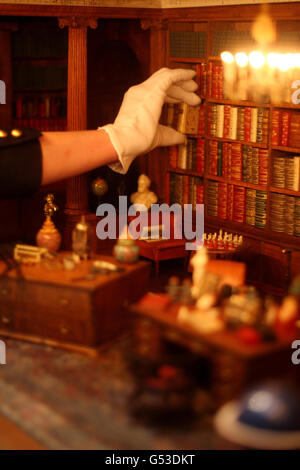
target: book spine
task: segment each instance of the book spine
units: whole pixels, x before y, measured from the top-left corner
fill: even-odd
[[[237,136],[237,114],[238,108],[232,106],[230,109],[230,125],[229,134],[229,138],[233,140],[236,140]]]
[[[224,105],[218,105],[217,110],[217,124],[216,133],[216,137],[221,138],[223,138],[224,120]]]
[[[258,112],[258,108],[251,108],[251,118],[250,137],[250,142],[254,142],[254,144],[257,140],[257,124]]]

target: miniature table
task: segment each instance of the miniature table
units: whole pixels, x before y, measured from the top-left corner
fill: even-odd
[[[131,307],[135,336],[134,341],[135,355],[144,357],[149,361],[163,361],[166,356],[166,343],[174,343],[184,347],[188,351],[207,359],[210,365],[211,373],[210,389],[214,402],[218,406],[236,397],[251,383],[268,378],[279,376],[296,371],[292,369],[291,354],[291,343],[278,341],[264,342],[254,345],[247,345],[238,338],[233,331],[225,330],[209,334],[203,333],[198,331],[188,324],[176,321],[180,304],[171,304],[165,307],[159,305],[158,299],[149,300],[149,294]]]
[[[157,276],[159,273],[159,261],[180,258],[184,258],[185,267],[189,256],[189,251],[187,251],[185,247],[186,241],[185,239],[171,240],[158,240],[137,240],[140,256],[150,259],[155,261],[155,271]]]

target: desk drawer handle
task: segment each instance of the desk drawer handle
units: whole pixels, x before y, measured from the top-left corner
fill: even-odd
[[[10,324],[12,320],[12,318],[3,314],[1,317],[1,322],[6,325]]]
[[[70,329],[66,327],[62,326],[61,325],[60,330],[61,334],[63,335],[67,335],[70,331]]]

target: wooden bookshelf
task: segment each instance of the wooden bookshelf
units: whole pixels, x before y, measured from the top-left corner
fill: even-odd
[[[205,161],[203,179],[205,212],[205,227],[206,231],[221,229],[241,234],[247,239],[251,241],[249,253],[254,255],[247,261],[256,263],[259,257],[260,263],[256,270],[250,268],[253,272],[260,268],[262,272],[262,280],[256,279],[260,286],[265,285],[269,292],[283,293],[290,278],[290,272],[300,271],[299,255],[286,256],[286,252],[299,253],[300,247],[300,237],[282,232],[282,226],[271,223],[271,219],[274,215],[274,203],[271,197],[287,197],[300,198],[300,191],[276,188],[272,182],[272,163],[275,152],[285,152],[288,159],[288,153],[300,154],[300,148],[280,145],[273,145],[271,139],[273,111],[280,109],[282,112],[300,110],[299,106],[287,103],[259,103],[249,100],[226,99],[220,95],[218,88],[219,76],[212,76],[213,65],[209,66],[210,62],[216,64],[214,70],[221,66],[220,56],[215,54],[217,47],[214,35],[215,31],[221,31],[220,36],[229,41],[231,29],[234,36],[243,38],[243,28],[247,28],[247,24],[242,25],[238,22],[226,23],[220,17],[217,21],[207,20],[205,29],[201,18],[201,28],[206,31],[206,57],[187,57],[187,50],[182,58],[176,54],[169,58],[168,65],[171,67],[189,64],[197,71],[196,78],[199,84],[201,79],[206,80],[206,94],[201,93],[202,103],[204,107],[205,132],[202,138],[205,142]],[[261,111],[262,119],[266,120],[266,113],[268,113],[268,123],[261,121],[264,126],[264,133],[263,142],[250,141],[220,137],[210,135],[208,108],[214,105],[220,105],[241,108],[255,108],[265,110]],[[256,164],[257,172],[263,172],[264,184],[258,184],[244,180],[244,174],[245,168],[241,168],[242,175],[240,179],[210,174],[208,167],[209,144],[214,141],[221,144],[221,156],[223,164],[224,143],[241,146],[242,158],[241,166],[243,163],[243,150],[246,146],[252,148],[258,160],[258,151],[263,150],[264,162],[260,168],[260,161]],[[252,189],[257,197],[257,190],[262,198],[268,198],[261,203],[256,198],[254,208],[256,214],[259,209],[258,218],[263,227],[256,226],[256,218],[254,225],[233,220],[226,217],[208,215],[209,195],[209,186],[213,183],[234,187],[244,191],[245,204],[247,204],[247,191]],[[166,190],[172,194],[166,194],[166,200],[171,203],[178,202],[178,194],[174,194],[170,185],[170,173],[179,173],[183,178],[201,175],[189,169],[184,169],[184,165],[180,164],[180,168],[173,168],[174,160],[171,168],[168,168]],[[273,257],[281,268],[277,272],[282,274],[282,282],[271,271],[269,259]],[[178,34],[180,28],[179,23],[169,21],[169,31],[175,30],[177,34],[175,38],[179,44],[180,38]],[[219,44],[220,50],[233,50],[227,45]],[[199,134],[194,135],[188,134],[190,138],[200,138]],[[184,45],[178,44],[178,52],[184,49]],[[167,45],[167,50],[174,49],[174,45]],[[211,96],[212,88],[218,96]],[[181,31],[187,31],[185,24]],[[195,25],[189,31],[197,30]],[[203,75],[201,67],[206,67]],[[173,40],[169,34],[169,41]]]
[[[67,41],[66,32],[51,25],[46,21],[36,24],[34,29],[31,29],[26,21],[20,21],[18,29],[12,35],[12,58],[13,80],[13,120],[12,125],[16,127],[30,127],[37,128],[42,131],[58,131],[65,130],[67,126]]]

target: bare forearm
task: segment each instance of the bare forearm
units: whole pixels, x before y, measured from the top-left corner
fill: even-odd
[[[95,130],[91,131],[57,132],[44,132],[40,140],[43,164],[42,179],[42,185],[47,184],[86,172],[92,169],[117,161],[117,154],[107,134],[104,130]]]

